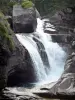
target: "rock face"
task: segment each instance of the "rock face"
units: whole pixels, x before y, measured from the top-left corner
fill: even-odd
[[[15,47],[10,58],[9,59],[8,66],[7,64],[8,68],[8,75],[7,86],[19,86],[24,84],[33,82],[37,81],[36,78],[33,66],[31,61],[30,56],[28,53],[29,52],[25,49],[26,48],[22,46],[14,34],[11,35],[13,42],[14,40],[14,45]],[[35,12],[34,8],[23,9],[20,5],[17,5],[13,7],[13,24],[14,32],[19,33],[30,33],[35,31],[37,24],[36,17],[40,16],[39,15],[37,12],[37,9]]]
[[[32,66],[31,60],[29,55],[27,51],[20,43],[17,39],[16,36],[13,35],[12,38],[14,42],[15,48],[9,60],[8,65],[7,65],[9,69],[8,70],[8,78],[7,85],[10,86],[17,86],[31,82],[35,81],[34,68]]]
[[[21,6],[22,5],[15,5],[13,8],[13,28],[15,33],[31,33],[35,31],[37,24],[36,16],[36,12],[34,8],[33,7],[31,8],[24,9],[26,8],[23,9]]]
[[[47,87],[46,89],[46,87],[39,89],[43,91],[35,93],[36,94],[44,98],[44,97],[47,98],[58,98],[62,100],[62,99],[65,100],[69,100],[67,99],[74,100],[71,98],[74,98],[75,100],[75,48],[71,46],[72,48],[71,52],[69,53],[68,58],[65,65],[63,74],[62,74],[60,79],[51,87]]]
[[[12,40],[9,34],[12,32],[7,21],[6,19],[5,21],[5,17],[0,11],[0,90],[4,88],[6,86],[7,78],[7,64],[11,54],[13,50],[12,48],[13,48],[12,44]]]
[[[71,51],[69,55],[68,54],[68,58],[65,65],[64,70],[64,71],[61,77],[52,88],[47,88],[46,90],[48,89],[47,93],[46,91],[46,96],[49,96],[49,98],[51,97],[60,98],[64,98],[63,100],[67,98],[67,99],[68,100],[68,99],[73,100],[72,98],[74,97],[75,99],[75,34],[74,29],[75,21],[74,21],[75,19],[74,12],[70,13],[71,12],[66,12],[65,14],[60,12],[59,15],[63,18],[59,19],[59,18],[57,15],[58,21],[57,19],[55,24],[54,22],[56,21],[52,22],[54,23],[57,30],[60,35],[63,33],[66,38],[65,37],[62,39],[66,39],[66,42],[64,43],[68,43],[70,45]],[[45,95],[43,93],[39,93],[40,97],[41,96]],[[54,39],[56,42],[58,38],[55,37],[54,38]],[[60,39],[59,40],[60,42]],[[56,38],[56,40],[55,39]]]
[[[36,77],[35,79],[36,76],[34,74],[34,68],[32,67],[32,63],[30,57],[30,55],[29,55],[27,50],[22,46],[18,40],[15,35],[10,28],[10,27],[6,19],[6,17],[4,17],[4,16],[0,14],[0,90],[1,90],[7,86],[18,86],[23,84],[36,81]]]
[[[64,25],[66,30],[67,30],[67,34],[69,34],[67,38],[67,40],[70,45],[71,49],[71,51],[69,55],[64,68],[64,72],[61,77],[56,84],[57,85],[55,85],[48,91],[51,93],[55,95],[59,95],[65,97],[63,98],[70,96],[68,97],[74,96],[75,99],[75,34],[74,29],[75,21],[74,23],[75,18],[74,14],[75,14],[72,10],[71,14],[70,12],[66,12],[65,15],[63,15],[60,13],[62,16],[62,25]],[[61,28],[65,29],[64,28],[64,27],[61,26]]]
[[[31,82],[37,81],[36,78],[34,71],[34,68],[32,66],[30,56],[28,53],[28,52],[19,42],[14,34],[11,34],[12,39],[14,44],[14,48],[12,52],[11,51],[7,49],[9,47],[5,48],[0,48],[0,62],[1,60],[0,65],[0,90],[5,87],[7,81],[7,86],[18,86]],[[49,88],[44,87],[39,89],[43,90],[41,91],[46,90],[46,92],[40,92],[42,93],[38,92],[38,93],[33,92],[36,94],[40,96],[49,98],[55,96],[57,98],[63,98],[61,97],[65,98],[69,96],[70,97],[74,96],[75,98],[75,39],[73,35],[73,38],[69,36],[68,39],[68,41],[72,43],[71,48],[72,46],[72,51],[69,56],[66,62],[65,66],[65,70],[61,77],[56,84],[51,87],[53,88],[47,87]],[[34,31],[36,27],[36,20],[35,18],[37,17],[32,17],[36,14],[32,14],[32,15],[30,13],[31,10],[29,9],[27,9],[26,13],[25,10],[19,6],[14,6],[13,11],[13,22],[14,30],[17,34],[17,32],[22,33],[29,33]],[[42,55],[44,55],[44,52],[39,53]],[[39,47],[43,45],[41,45],[41,44],[37,46]],[[37,43],[38,45],[38,41],[36,41],[36,39],[35,40]],[[31,16],[30,16],[28,15],[30,14]],[[45,57],[46,59],[46,54]],[[29,10],[29,13],[28,12]]]
[[[3,48],[0,44],[0,90],[4,88],[6,86],[7,78],[7,62],[10,56],[10,52],[6,49],[8,48]]]
[[[74,68],[75,64],[75,52],[72,52],[69,56],[66,62],[65,66],[65,70],[61,77],[53,88],[52,86],[52,89],[50,89],[50,93],[51,92],[54,94],[69,95],[74,95],[75,93],[75,66]]]

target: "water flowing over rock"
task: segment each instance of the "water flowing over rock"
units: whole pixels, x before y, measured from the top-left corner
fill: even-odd
[[[7,85],[10,86],[18,86],[23,84],[21,83],[27,83],[32,82],[36,80],[34,73],[34,70],[32,66],[30,56],[28,52],[20,43],[17,39],[15,35],[12,35],[12,40],[13,38],[15,48],[14,51],[13,51],[8,63],[8,65],[7,65],[9,69],[8,70],[8,76]]]
[[[38,81],[41,82],[43,81],[43,83],[45,79],[46,80],[50,82],[52,82],[58,79],[63,71],[64,70],[64,66],[66,58],[66,54],[63,50],[57,43],[53,43],[51,40],[51,39],[50,35],[49,35],[45,33],[44,34],[43,28],[43,24],[44,24],[38,17],[37,21],[38,23],[37,28],[35,33],[29,35],[25,34],[16,34],[17,37],[20,42],[28,51],[32,60],[33,66],[35,70],[35,74]],[[43,52],[43,57],[42,55]],[[45,61],[46,58],[46,63]],[[60,66],[61,64],[61,68]],[[56,71],[55,69],[56,67]]]
[[[15,5],[13,8],[13,28],[15,33],[31,33],[35,31],[37,24],[36,15],[36,11],[33,7],[26,9],[21,7],[21,5]]]
[[[55,83],[52,84],[54,85],[49,85],[48,87],[48,83],[56,81],[60,78],[61,75],[64,70],[64,66],[66,58],[66,54],[64,50],[56,43],[52,42],[51,36],[43,31],[43,26],[44,22],[38,18],[37,21],[38,23],[36,31],[32,34],[26,34],[20,33],[22,34],[16,34],[16,37],[13,37],[13,39],[15,43],[15,47],[16,47],[15,51],[13,55],[9,61],[9,64],[11,68],[11,70],[9,70],[8,81],[8,85],[11,86],[20,86],[21,84],[21,87],[26,85],[29,80],[30,85],[31,84],[36,84],[36,86],[41,85],[42,83],[42,85],[47,83],[47,89],[45,85],[43,86],[38,87],[31,89],[27,89],[23,87],[24,88],[8,88],[9,91],[9,96],[7,95],[8,91],[6,92],[5,92],[8,97],[13,99],[16,98],[16,95],[19,95],[18,99],[19,98],[20,99],[20,95],[23,95],[23,96],[21,97],[30,99],[31,98],[35,100],[37,99],[38,100],[38,98],[37,96],[34,96],[34,94],[38,94],[39,95],[41,91],[44,91],[44,89],[49,90],[49,87],[51,87],[55,85]],[[13,95],[15,92],[15,96],[13,98]],[[40,100],[43,98],[39,97],[40,98],[39,100]],[[26,61],[28,61],[27,63],[26,65]],[[32,80],[33,77],[33,82]],[[10,96],[11,94],[11,97]]]
[[[54,95],[60,96],[63,98],[68,98],[72,99],[70,98],[75,97],[75,67],[74,69],[75,61],[75,52],[72,52],[69,56],[66,62],[65,66],[65,70],[61,77],[58,81],[58,82],[48,91]],[[59,95],[57,95],[57,94],[58,94]]]
[[[7,48],[3,48],[0,44],[0,91],[4,88],[6,87],[7,77],[7,63],[9,59],[10,55],[9,49],[8,51]]]
[[[52,39],[50,35],[44,32],[43,28],[44,22],[44,21],[38,18],[37,19],[37,23],[38,23],[36,31],[31,34],[27,34],[27,33],[25,30],[26,34],[24,34],[24,32],[19,34],[18,32],[15,37],[14,33],[13,35],[12,33],[11,35],[15,48],[13,50],[12,54],[11,54],[7,64],[7,86],[23,86],[31,84],[36,84],[36,85],[48,83],[57,81],[58,80],[58,78],[59,80],[55,86],[54,84],[54,87],[50,89],[51,88],[43,88],[40,90],[44,90],[44,89],[48,90],[49,93],[54,93],[54,94],[58,93],[60,94],[62,90],[61,88],[66,88],[67,90],[69,86],[72,87],[74,86],[74,80],[71,79],[74,79],[74,75],[69,73],[73,73],[72,67],[71,69],[66,65],[65,69],[66,69],[63,75],[62,76],[61,75],[62,73],[64,71],[64,67],[66,59],[66,54],[62,47],[60,46],[56,43],[52,42]],[[61,78],[60,80],[59,78],[61,76]],[[64,74],[66,73],[68,73],[69,74]],[[50,30],[53,31],[53,30],[54,29]],[[73,80],[73,85],[72,83]],[[68,81],[68,86],[67,84]],[[13,90],[12,93],[14,90],[13,88]],[[55,32],[55,29],[54,30]],[[73,59],[74,61],[74,58]]]
[[[10,35],[12,32],[7,21],[6,19],[5,21],[5,15],[4,17],[3,13],[0,12],[0,91],[4,88],[6,87],[7,79],[7,75],[8,71],[6,70],[10,67],[7,66],[8,62],[9,59],[12,53],[13,49],[13,47],[12,42],[13,42],[11,38],[11,35]]]

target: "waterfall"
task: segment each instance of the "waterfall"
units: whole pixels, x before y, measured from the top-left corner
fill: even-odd
[[[24,33],[26,34],[21,33],[23,34],[16,34],[17,37],[20,42],[28,51],[30,55],[33,65],[33,66],[35,70],[35,74],[38,81],[39,82],[45,82],[49,81],[50,82],[57,81],[61,75],[64,70],[64,66],[66,58],[66,54],[64,50],[56,43],[53,43],[50,35],[44,32],[43,28],[44,22],[45,21],[38,18],[37,21],[38,25],[37,26],[36,32],[29,34]],[[49,25],[54,28],[51,24]],[[52,28],[52,31],[55,31],[55,29],[53,30]]]

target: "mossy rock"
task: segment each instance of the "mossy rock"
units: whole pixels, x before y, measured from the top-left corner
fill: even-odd
[[[10,26],[8,22],[2,12],[0,12],[0,45],[4,47],[3,48],[9,47],[7,48],[10,50],[14,49],[13,48],[13,42],[9,34],[12,33],[12,29],[11,31]]]
[[[22,7],[25,8],[30,8],[34,6],[32,2],[28,0],[23,0],[21,4]]]
[[[4,17],[4,15],[0,10],[0,18]]]
[[[8,4],[8,6],[12,8],[14,5],[18,4],[17,1],[10,1]]]

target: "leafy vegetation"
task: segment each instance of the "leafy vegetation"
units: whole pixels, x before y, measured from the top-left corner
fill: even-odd
[[[0,8],[2,12],[6,14],[6,13],[10,12],[11,9],[15,3],[21,3],[22,7],[27,8],[33,6],[33,2],[34,3],[36,7],[39,11],[40,12],[45,14],[52,13],[53,13],[59,10],[66,9],[67,7],[71,7],[74,8],[75,6],[75,0],[0,0]]]
[[[50,13],[55,13],[56,11],[65,9],[69,7],[70,8],[74,8],[75,6],[75,0],[30,0],[35,3],[35,5],[39,11],[39,12],[45,14],[43,15]]]
[[[21,4],[22,7],[24,8],[28,8],[33,7],[33,3],[31,1],[27,0],[23,0]]]
[[[17,0],[0,0],[0,11],[4,13],[5,15],[10,14],[11,11],[14,4],[17,3]]]
[[[0,16],[0,38],[1,36],[4,40],[9,41],[9,43],[10,47],[9,45],[10,49],[12,46],[12,42],[10,37],[8,33],[11,33],[7,30],[11,29],[9,27],[9,25],[5,18],[3,14],[4,13],[6,15],[10,15],[11,14],[13,5],[15,5],[17,3],[21,4],[23,8],[28,8],[34,6],[33,4],[34,2],[35,6],[41,14],[42,15],[46,15],[50,13],[50,14],[55,12],[59,10],[62,10],[68,8],[75,8],[75,0],[0,0],[0,11],[1,9]],[[2,11],[3,13],[1,13]]]
[[[8,47],[11,51],[13,48],[13,43],[11,38],[9,34],[12,32],[10,28],[10,26],[5,18],[5,17],[0,11],[0,45],[4,47],[2,48],[5,48],[5,46],[9,46]]]

